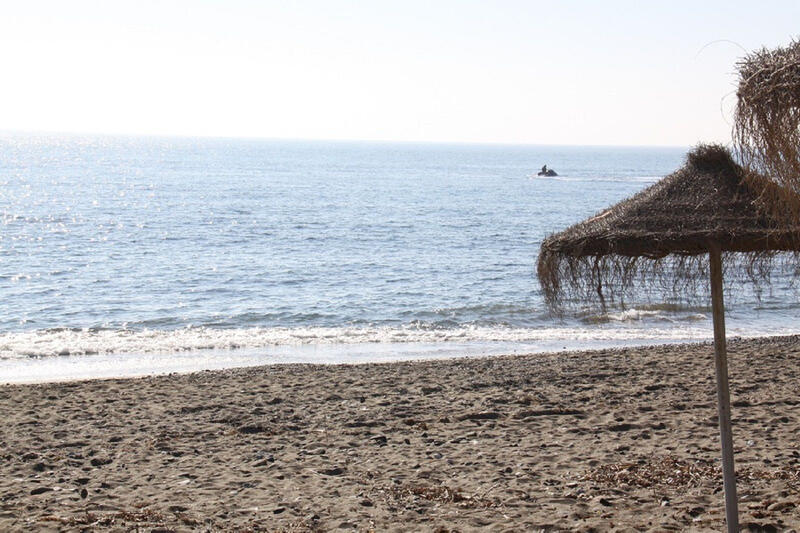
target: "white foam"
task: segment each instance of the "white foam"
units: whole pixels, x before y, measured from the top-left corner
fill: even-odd
[[[600,182],[623,183],[633,182],[636,183],[651,183],[659,180],[663,176],[629,176],[625,177],[605,176],[593,177],[595,176],[569,176],[565,175],[555,176],[538,176],[538,174],[531,174],[528,179],[537,180],[546,180],[568,182],[588,182],[595,183]]]
[[[429,329],[409,327],[339,328],[254,328],[221,330],[194,328],[172,331],[92,331],[58,330],[0,334],[0,383],[38,382],[96,378],[125,377],[284,363],[357,363],[557,351],[711,340],[712,332],[709,324],[696,322],[680,327],[653,328],[646,324],[624,327],[603,325],[599,326],[538,328],[468,327],[449,329]],[[778,327],[742,327],[731,324],[728,335],[752,337],[800,332]]]
[[[193,328],[174,330],[43,330],[0,334],[0,357],[5,359],[73,355],[174,353],[207,350],[256,349],[265,347],[340,344],[492,342],[538,342],[566,340],[623,341],[634,338],[645,338],[660,341],[678,338],[703,340],[710,337],[709,328],[699,325],[677,328],[671,326],[662,328],[644,327],[601,327],[595,326],[575,327],[523,328],[471,326],[442,329],[414,327],[330,327],[221,329]]]
[[[566,339],[534,342],[464,342],[337,344],[309,344],[293,346],[275,346],[257,349],[187,351],[178,353],[72,355],[59,357],[41,357],[21,359],[0,359],[0,383],[21,383],[67,381],[83,379],[130,377],[288,363],[333,364],[348,364],[440,359],[522,353],[526,354],[619,346],[654,344],[644,339],[635,339],[607,341]]]
[[[666,319],[666,315],[658,311],[652,310],[630,309],[616,313],[608,313],[607,318],[612,321],[626,322],[631,321],[638,321],[647,318],[651,318]]]

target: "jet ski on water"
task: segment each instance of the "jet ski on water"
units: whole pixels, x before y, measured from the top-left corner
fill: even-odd
[[[547,165],[544,165],[538,173],[537,176],[550,177],[554,177],[559,175],[554,170],[550,169],[547,168]]]

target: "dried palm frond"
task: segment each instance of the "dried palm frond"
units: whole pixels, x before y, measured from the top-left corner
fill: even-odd
[[[625,304],[638,286],[639,294],[664,295],[687,302],[705,298],[708,276],[708,252],[712,242],[724,252],[727,272],[736,271],[759,283],[769,283],[772,267],[781,252],[789,252],[789,264],[795,264],[800,236],[800,225],[782,223],[760,208],[761,193],[773,185],[745,178],[746,172],[734,162],[728,150],[721,146],[703,145],[688,154],[686,164],[679,170],[637,194],[590,218],[546,239],[541,246],[537,271],[545,299],[551,308],[595,302],[601,306]]]
[[[790,45],[770,50],[764,49],[751,53],[737,64],[739,76],[733,134],[736,147],[747,173],[746,178],[765,176],[778,186],[765,189],[762,194],[763,206],[768,209],[780,206],[772,215],[796,224],[800,219],[800,203],[798,195],[800,191],[800,41],[794,41]]]

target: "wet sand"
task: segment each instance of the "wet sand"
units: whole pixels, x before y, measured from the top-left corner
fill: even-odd
[[[0,531],[142,530],[151,531],[235,530],[240,531],[521,531],[586,530],[615,531],[722,530],[723,514],[712,346],[701,344],[491,358],[346,366],[285,365],[156,377],[0,387]],[[800,529],[800,337],[729,341],[734,434],[742,524],[753,531]]]

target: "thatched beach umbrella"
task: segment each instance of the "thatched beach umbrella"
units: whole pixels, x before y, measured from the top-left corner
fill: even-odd
[[[689,153],[684,167],[634,196],[545,240],[539,254],[538,275],[546,299],[553,308],[593,298],[604,308],[611,300],[621,300],[630,293],[636,280],[654,277],[669,283],[668,288],[696,290],[698,277],[710,275],[714,333],[716,376],[728,531],[738,531],[737,504],[731,428],[722,283],[722,253],[730,266],[739,265],[753,278],[766,278],[770,261],[778,251],[797,251],[796,243],[800,242],[800,227],[784,225],[757,207],[761,190],[770,186],[761,184],[755,188],[744,177],[745,171],[733,161],[728,151],[720,146],[702,146]]]
[[[776,194],[790,205],[773,215],[777,217],[792,220],[795,224],[800,218],[800,202],[792,201],[800,191],[800,41],[796,41],[787,46],[770,50],[764,49],[751,53],[738,63],[739,78],[734,125],[734,138],[737,150],[745,167],[753,173],[765,176],[780,186],[769,190],[772,194]]]

